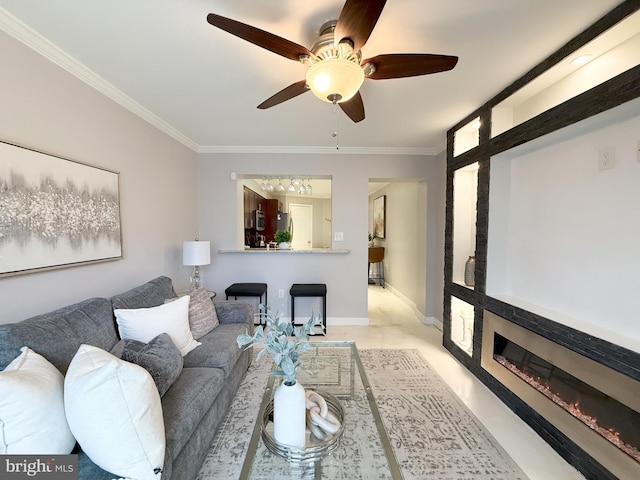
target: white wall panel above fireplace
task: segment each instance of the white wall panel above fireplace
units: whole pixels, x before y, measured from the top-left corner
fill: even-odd
[[[603,114],[610,123],[604,128],[597,127],[603,120],[598,116],[541,139],[535,146],[527,145],[525,151],[510,151],[491,159],[490,209],[487,275],[487,294],[640,353],[640,323],[636,321],[638,308],[637,286],[640,275],[640,258],[637,247],[640,236],[640,164],[636,160],[637,138],[640,131],[640,110],[636,101]],[[598,170],[598,152],[612,145],[615,149],[615,167],[608,170]]]

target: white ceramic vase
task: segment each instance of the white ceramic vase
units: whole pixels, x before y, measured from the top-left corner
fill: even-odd
[[[304,448],[305,444],[306,426],[305,390],[298,382],[288,385],[285,381],[274,391],[274,437],[277,442],[281,444],[296,448]]]
[[[292,247],[291,246],[290,242],[280,242],[278,245],[278,249],[284,250],[288,250]]]

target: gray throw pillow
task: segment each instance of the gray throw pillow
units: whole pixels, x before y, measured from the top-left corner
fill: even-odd
[[[188,313],[189,319],[189,325],[193,336],[196,340],[204,336],[218,326],[219,322],[215,308],[209,292],[205,289],[201,287],[190,293],[189,309]],[[167,303],[175,300],[175,298],[164,301]]]
[[[182,355],[169,336],[165,332],[155,337],[147,344],[134,340],[122,340],[111,349],[111,353],[126,361],[137,364],[149,372],[155,383],[161,397],[170,387],[181,373],[183,366],[183,359]]]

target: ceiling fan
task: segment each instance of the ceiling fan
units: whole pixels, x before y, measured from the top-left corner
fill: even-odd
[[[376,80],[416,76],[450,70],[457,64],[458,56],[427,54],[385,54],[362,60],[361,50],[371,34],[385,6],[386,0],[346,0],[338,19],[327,22],[321,27],[319,37],[310,49],[255,27],[211,13],[206,18],[210,24],[247,41],[287,58],[309,65],[305,79],[292,84],[261,103],[258,108],[267,109],[311,90],[321,100],[339,105],[348,117],[356,123],[365,119],[364,106],[359,90],[365,78]]]

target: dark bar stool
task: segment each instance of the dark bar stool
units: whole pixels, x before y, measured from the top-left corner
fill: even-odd
[[[240,297],[258,297],[261,304],[267,305],[267,283],[235,283],[225,289],[226,300],[233,296],[236,301]],[[262,316],[259,316],[259,324],[262,325]],[[264,295],[264,302],[262,298]]]
[[[322,319],[321,323],[322,327],[322,334],[326,336],[326,297],[327,289],[326,284],[293,284],[290,290],[291,302],[291,322],[295,327],[295,297],[322,297]]]
[[[379,285],[385,288],[384,260],[385,247],[368,247],[368,272],[369,284],[375,284],[375,279],[379,280]],[[371,276],[371,263],[378,264],[376,271],[376,275]]]

